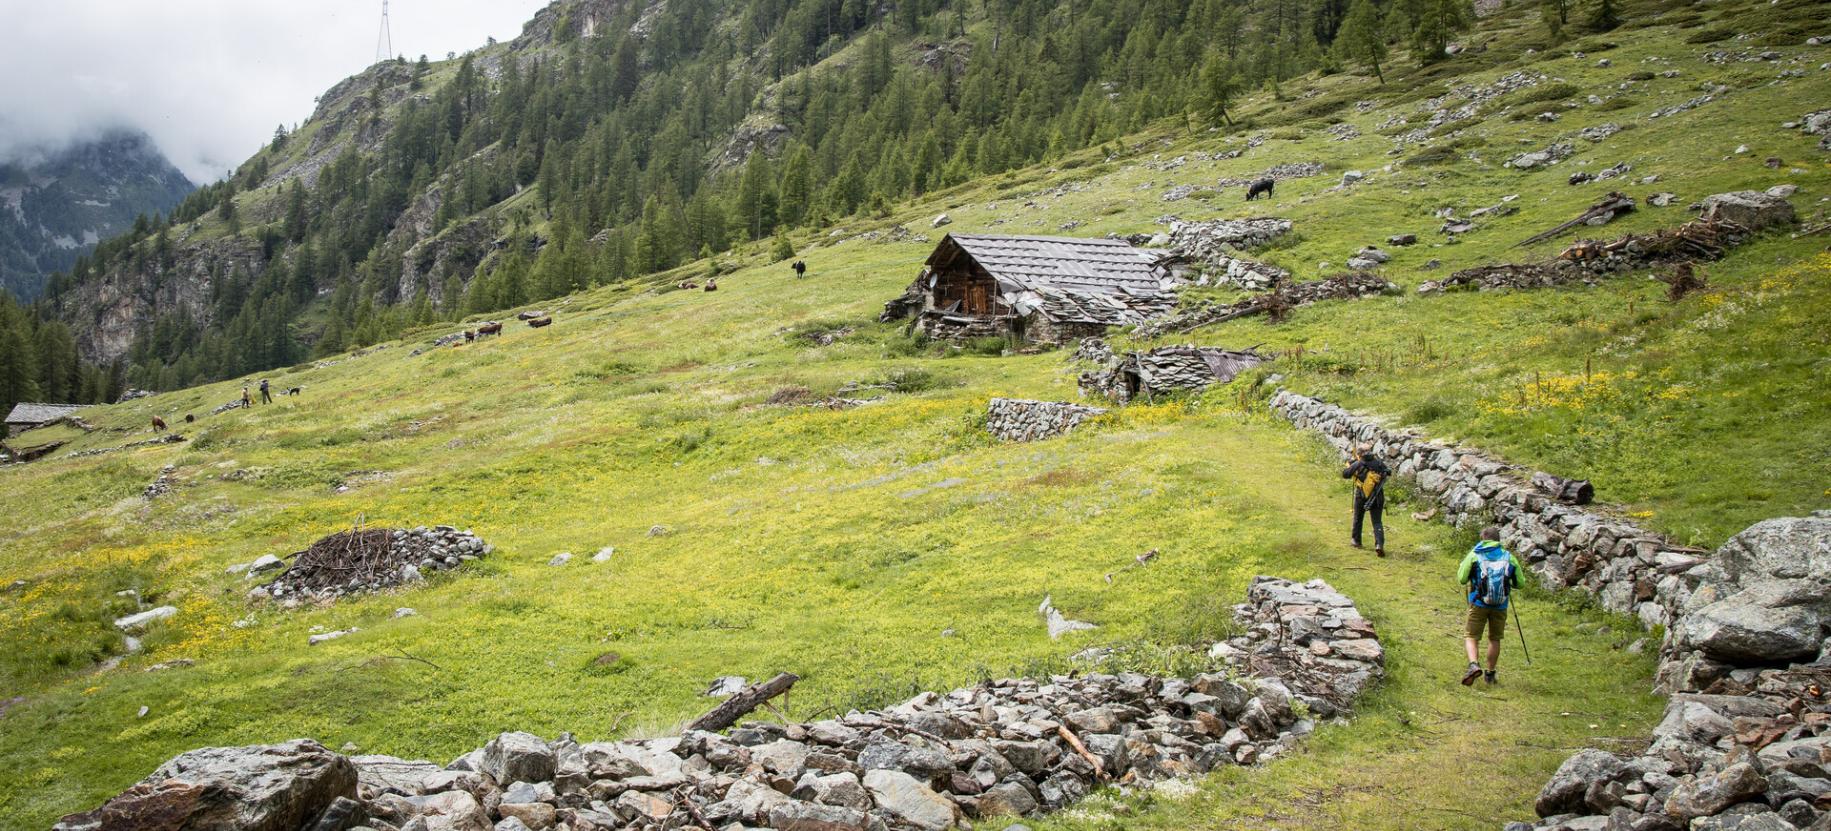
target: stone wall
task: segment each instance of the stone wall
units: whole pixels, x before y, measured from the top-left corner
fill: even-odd
[[[1086,420],[1107,413],[1105,409],[1064,402],[1053,402],[1019,399],[993,398],[988,406],[986,427],[991,434],[1004,441],[1033,441],[1067,433]]]
[[[1532,474],[1473,450],[1430,440],[1302,395],[1280,390],[1270,408],[1299,427],[1318,432],[1344,453],[1365,442],[1458,525],[1498,523],[1504,542],[1548,588],[1581,588],[1613,611],[1636,615],[1644,625],[1666,627],[1655,688],[1673,696],[1648,748],[1634,758],[1589,748],[1566,760],[1535,801],[1540,822],[1508,824],[1509,831],[1774,831],[1831,829],[1831,682],[1831,514],[1760,521],[1726,543],[1715,555],[1686,548],[1607,512],[1559,502],[1553,492],[1572,493],[1555,476]]]
[[[1104,784],[1134,785],[1272,759],[1293,749],[1323,719],[1339,719],[1359,694],[1384,676],[1384,655],[1374,629],[1350,600],[1319,579],[1304,583],[1259,576],[1234,614],[1246,634],[1205,648],[1220,671],[1176,679],[1125,672],[992,681],[946,693],[925,692],[897,706],[808,723],[752,722],[725,734],[697,731],[667,738],[580,744],[565,734],[550,742],[528,733],[505,733],[448,765],[376,755],[345,758],[313,742],[191,751],[169,762],[150,778],[93,811],[65,817],[56,831],[102,831],[159,809],[192,810],[189,829],[286,828],[450,831],[605,831],[628,828],[766,828],[832,831],[934,831],[1062,808]]]

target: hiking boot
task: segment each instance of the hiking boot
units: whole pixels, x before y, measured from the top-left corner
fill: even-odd
[[[1375,551],[1377,557],[1384,558],[1386,555],[1386,553],[1383,546],[1376,546]]]
[[[1497,675],[1496,670],[1489,669],[1484,672],[1484,679],[1486,684],[1493,685],[1497,683]]]
[[[1476,679],[1483,675],[1483,671],[1478,664],[1471,662],[1468,666],[1468,668],[1461,680],[1461,684],[1465,686],[1472,686]]]
[[[1351,547],[1358,549],[1363,547],[1361,542],[1357,541],[1351,541],[1350,543]]]

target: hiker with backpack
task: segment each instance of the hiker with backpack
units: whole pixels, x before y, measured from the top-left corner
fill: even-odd
[[[1487,684],[1496,684],[1497,667],[1512,590],[1518,588],[1522,569],[1517,559],[1500,544],[1500,528],[1489,525],[1481,531],[1480,540],[1461,562],[1457,574],[1458,583],[1470,586],[1467,597],[1468,607],[1465,625],[1465,646],[1469,664],[1460,682],[1467,687],[1484,674]],[[1489,640],[1485,673],[1479,661],[1478,644],[1485,628]]]
[[[1391,472],[1386,464],[1374,454],[1372,445],[1364,442],[1357,449],[1350,463],[1341,476],[1354,482],[1351,540],[1354,548],[1362,548],[1363,518],[1371,519],[1376,556],[1385,557],[1383,520],[1384,500],[1384,482]]]

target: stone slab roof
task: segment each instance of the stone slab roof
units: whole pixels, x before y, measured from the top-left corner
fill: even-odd
[[[40,424],[55,420],[75,413],[82,409],[83,405],[48,404],[35,403],[18,403],[4,421],[9,424]]]

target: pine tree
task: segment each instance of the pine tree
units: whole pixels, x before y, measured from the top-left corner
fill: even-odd
[[[1612,30],[1620,26],[1621,20],[1615,7],[1614,0],[1599,0],[1596,8],[1587,23],[1587,27],[1593,32],[1604,32]]]
[[[812,154],[805,144],[797,144],[784,166],[779,186],[780,221],[791,226],[798,225],[806,217],[811,207],[812,189]]]
[[[1238,89],[1238,77],[1232,63],[1218,53],[1212,53],[1202,71],[1202,112],[1210,125],[1231,124],[1228,108]]]
[[[1381,65],[1388,53],[1378,9],[1372,0],[1353,0],[1336,34],[1334,48],[1344,58],[1367,65],[1374,71],[1380,84],[1384,83]]]

